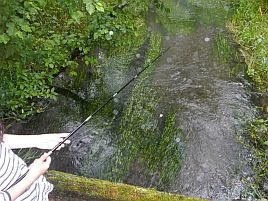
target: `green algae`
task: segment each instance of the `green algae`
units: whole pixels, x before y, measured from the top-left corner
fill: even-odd
[[[54,184],[55,188],[50,200],[69,200],[70,197],[74,197],[76,200],[97,200],[108,201],[112,200],[117,201],[177,201],[201,201],[204,199],[195,198],[179,195],[168,193],[160,192],[153,189],[147,189],[139,187],[118,183],[114,183],[107,181],[95,179],[90,179],[56,171],[48,171],[47,176],[48,180]]]
[[[171,112],[167,112],[163,117],[159,117],[159,113],[157,109],[159,105],[160,99],[156,94],[159,89],[155,88],[150,84],[155,66],[151,66],[138,79],[133,88],[131,95],[123,112],[118,133],[117,147],[118,149],[114,156],[111,169],[112,171],[112,179],[116,181],[123,181],[125,177],[132,167],[138,164],[146,180],[150,180],[153,176],[156,178],[152,185],[160,189],[165,189],[171,183],[179,169],[181,156],[181,151],[176,143],[175,139],[180,136],[180,129],[175,127],[175,120],[174,116]],[[146,66],[155,58],[159,55],[161,47],[161,35],[153,32],[150,41],[150,48],[147,53],[146,60],[144,66]]]

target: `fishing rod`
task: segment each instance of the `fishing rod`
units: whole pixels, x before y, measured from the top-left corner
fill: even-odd
[[[148,68],[154,63],[170,49],[170,47],[169,47],[163,51],[151,62],[147,65],[131,79],[122,87],[109,98],[108,98],[106,102],[105,102],[98,108],[89,116],[76,128],[71,132],[59,143],[52,149],[47,153],[47,157],[49,156],[63,144],[72,136],[84,125],[94,116],[108,104],[124,89],[132,82],[137,78]],[[15,185],[19,182],[26,176],[29,171],[29,168],[28,171],[12,184],[11,187]]]
[[[169,47],[162,52],[151,62],[139,72],[131,79],[122,87],[116,92],[105,102],[98,108],[89,116],[76,128],[67,136],[58,144],[52,149],[48,152],[47,156],[49,156],[63,144],[72,136],[84,125],[94,116],[108,104],[112,100],[124,89],[132,82],[137,78],[148,68],[154,63],[171,48]]]

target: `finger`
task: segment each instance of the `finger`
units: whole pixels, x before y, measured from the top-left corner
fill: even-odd
[[[69,140],[67,140],[63,143],[66,144],[70,144],[72,142]],[[61,138],[57,141],[60,142],[61,142],[65,139]]]
[[[53,135],[59,137],[63,138],[69,135],[69,133],[57,133],[59,134],[55,134]]]
[[[45,153],[39,158],[43,161],[46,161],[49,155],[47,154],[49,153]]]
[[[61,146],[56,149],[57,150],[59,150],[65,146],[63,143]]]
[[[67,140],[63,143],[68,144],[72,143],[71,142],[70,140]]]
[[[49,156],[47,156],[46,160],[44,162],[45,166],[46,164],[48,168],[49,167],[51,162],[51,157]]]

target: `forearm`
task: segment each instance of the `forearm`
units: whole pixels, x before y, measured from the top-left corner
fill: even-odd
[[[8,134],[4,134],[3,139],[3,140],[11,149],[26,148],[31,148],[33,147],[43,149],[51,149],[55,146],[60,142],[61,142],[63,138],[67,136],[70,133],[51,133],[49,134],[27,135],[18,135]],[[70,141],[66,141],[66,143],[70,143]]]
[[[4,143],[6,144],[12,149],[24,148],[28,148],[35,147],[36,145],[37,136],[35,135],[20,135],[4,134],[3,139]]]
[[[30,174],[32,173],[30,171],[24,178],[15,185],[6,191],[10,194],[11,198],[12,201],[16,200],[19,196],[25,192],[34,182],[34,181],[38,179],[39,175]]]
[[[18,183],[13,186],[6,191],[7,192],[10,194],[11,198],[12,201],[16,200],[19,196],[25,192],[37,179],[47,171],[50,165],[51,161],[51,157],[46,153],[39,158],[34,161],[30,166],[30,168],[28,172],[25,177],[21,179]]]

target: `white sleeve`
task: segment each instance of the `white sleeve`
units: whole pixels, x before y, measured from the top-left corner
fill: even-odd
[[[11,201],[11,197],[9,193],[5,191],[0,191],[0,201]]]

